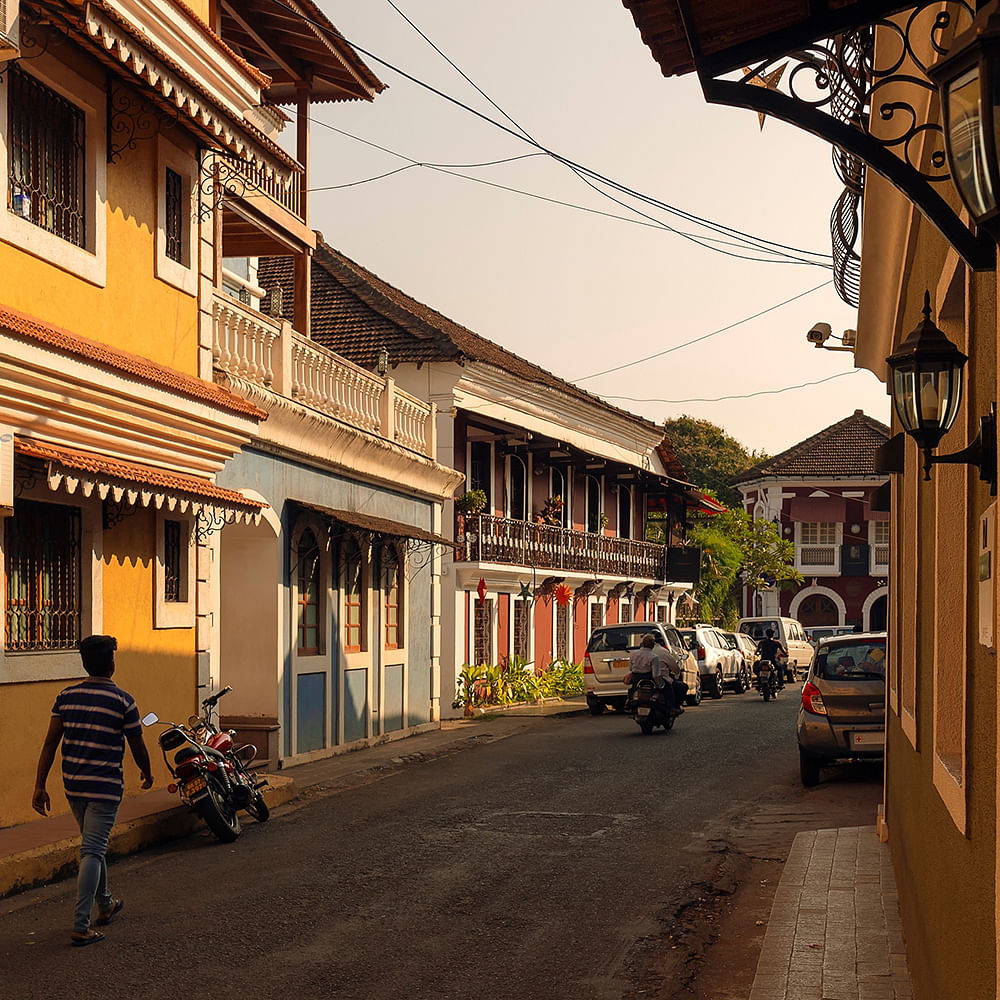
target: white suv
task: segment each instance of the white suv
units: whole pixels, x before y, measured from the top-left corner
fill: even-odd
[[[694,627],[678,630],[687,647],[696,658],[701,681],[702,690],[710,694],[712,698],[719,699],[723,697],[725,685],[729,685],[740,691],[745,690],[741,685],[740,665],[735,651],[718,629],[708,623],[697,623]]]

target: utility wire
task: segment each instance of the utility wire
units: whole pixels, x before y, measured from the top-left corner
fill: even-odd
[[[572,380],[577,383],[622,370],[666,355],[711,338],[791,303],[825,287],[832,284],[832,280],[823,283],[789,298],[711,332],[689,340],[648,356],[611,368]]]
[[[553,159],[623,194],[730,237],[737,236],[748,242],[746,249],[763,251],[769,247],[787,251],[790,257],[799,254],[815,259],[794,258],[799,262],[827,266],[828,255],[793,247],[752,235],[698,216],[641,193],[577,163],[553,151],[519,131],[507,126],[394,65],[337,33],[331,33],[328,27],[308,17],[280,0],[271,0],[272,4],[292,14],[338,42],[345,42],[361,54],[413,83],[522,142],[528,142]],[[687,235],[688,239],[698,242],[698,238]],[[722,253],[729,252],[708,246]]]
[[[852,369],[819,380],[797,384],[776,389],[768,389],[746,394],[736,394],[710,398],[704,397],[697,398],[679,399],[640,398],[621,395],[608,395],[602,394],[603,398],[623,400],[640,403],[687,404],[688,403],[710,403],[724,401],[748,399],[766,395],[775,395],[821,384],[850,375],[857,374],[861,369]]]

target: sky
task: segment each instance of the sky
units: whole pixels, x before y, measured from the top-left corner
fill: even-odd
[[[684,414],[713,421],[750,450],[777,453],[860,409],[887,424],[890,406],[884,387],[869,371],[854,371],[852,354],[815,349],[805,335],[816,322],[830,323],[835,336],[856,325],[856,311],[838,299],[827,267],[734,259],[667,230],[659,223],[704,236],[704,230],[629,198],[623,207],[598,193],[539,146],[637,191],[704,218],[784,245],[830,254],[829,216],[840,189],[827,143],[772,119],[761,130],[755,112],[706,105],[695,77],[664,78],[620,0],[511,0],[499,5],[444,0],[320,0],[320,6],[388,88],[374,100],[313,107],[311,223],[330,244],[389,283],[469,329],[620,406],[657,422]],[[378,61],[382,60],[448,96],[435,94]],[[455,103],[465,104],[499,124],[487,122]],[[483,180],[538,197],[489,186]]]

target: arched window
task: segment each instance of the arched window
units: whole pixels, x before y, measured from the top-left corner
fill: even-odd
[[[554,497],[558,496],[563,502],[559,516],[562,527],[568,527],[569,496],[568,495],[566,477],[561,469],[552,467],[550,470],[550,497]]]
[[[344,610],[344,646],[346,652],[360,652],[364,645],[364,625],[365,617],[363,579],[363,562],[360,548],[354,539],[348,539],[343,545],[343,588]]]
[[[800,622],[805,626],[826,625],[839,624],[839,616],[837,607],[832,600],[821,594],[813,594],[803,598],[796,613]]]
[[[524,461],[516,455],[509,455],[507,462],[507,516],[513,520],[527,520],[526,487],[526,467]]]
[[[595,533],[600,532],[602,528],[601,521],[601,516],[603,512],[601,481],[597,476],[587,475],[586,480],[587,510],[587,531]]]
[[[395,546],[387,543],[382,550],[382,586],[384,623],[384,644],[386,649],[399,649],[403,644],[402,615],[402,592],[399,559]]]
[[[632,538],[632,492],[629,486],[620,483],[618,490],[618,536],[624,538]]]
[[[297,650],[299,656],[320,654],[321,613],[320,551],[313,531],[307,527],[300,536],[296,550],[297,639]]]

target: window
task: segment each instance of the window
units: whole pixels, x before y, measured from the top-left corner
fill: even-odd
[[[632,606],[630,602],[626,600],[621,600],[619,603],[619,621],[622,623],[630,623],[633,619]]]
[[[32,501],[17,501],[13,517],[7,518],[5,528],[5,568],[6,590],[5,623],[5,651],[14,652],[74,649],[81,636],[81,520],[79,508]]]
[[[79,247],[86,246],[86,220],[84,190],[86,141],[86,124],[84,111],[11,63],[8,96],[8,211]]]
[[[587,532],[596,533],[602,531],[602,493],[600,480],[594,476],[586,476],[587,512]]]
[[[530,602],[517,598],[513,603],[513,651],[515,656],[524,661],[530,660]]]
[[[590,607],[590,628],[592,632],[604,624],[604,605],[598,601],[594,601]]]
[[[562,508],[559,514],[560,523],[563,528],[569,526],[569,498],[566,477],[562,469],[552,468],[550,471],[550,497],[560,497],[563,502]]]
[[[344,640],[346,652],[360,652],[364,643],[363,561],[361,551],[356,541],[350,538],[344,545],[343,556],[344,578],[343,582],[344,604]]]
[[[801,526],[801,544],[806,545],[836,545],[836,524],[832,522],[803,522]]]
[[[474,441],[469,444],[469,490],[482,489],[486,494],[488,501],[492,501],[492,445],[488,442]],[[492,513],[488,502],[487,512]]]
[[[164,532],[164,601],[168,603],[180,603],[183,599],[182,589],[183,585],[182,564],[182,527],[179,521],[165,519],[163,528]]]
[[[516,455],[509,455],[507,462],[507,516],[513,520],[527,520],[526,487],[526,467],[524,461]]]
[[[492,646],[491,625],[493,618],[493,601],[490,597],[485,600],[474,599],[474,661],[476,665],[492,664]]]
[[[555,658],[566,662],[570,661],[570,622],[571,606],[567,605],[556,605],[556,627]]]
[[[838,540],[840,525],[835,522],[804,522],[797,525],[798,541],[797,554],[797,567],[805,574],[829,575],[840,571],[840,551]]]
[[[316,655],[320,653],[320,612],[321,608],[320,595],[320,551],[312,530],[307,528],[301,533],[296,550],[297,645],[297,652],[299,656]]]
[[[156,528],[156,555],[154,567],[154,628],[193,628],[195,624],[195,610],[193,573],[194,561],[194,533],[192,519],[185,517],[167,517],[165,510],[157,513]]]
[[[183,199],[182,176],[168,166],[165,171],[165,235],[166,243],[165,252],[167,257],[178,263],[183,263]]]
[[[398,555],[394,546],[388,544],[382,550],[382,590],[383,594],[385,631],[384,644],[386,649],[397,649],[402,646],[400,570]]]
[[[619,485],[618,490],[618,536],[624,538],[632,538],[632,493],[630,487],[623,485]]]

